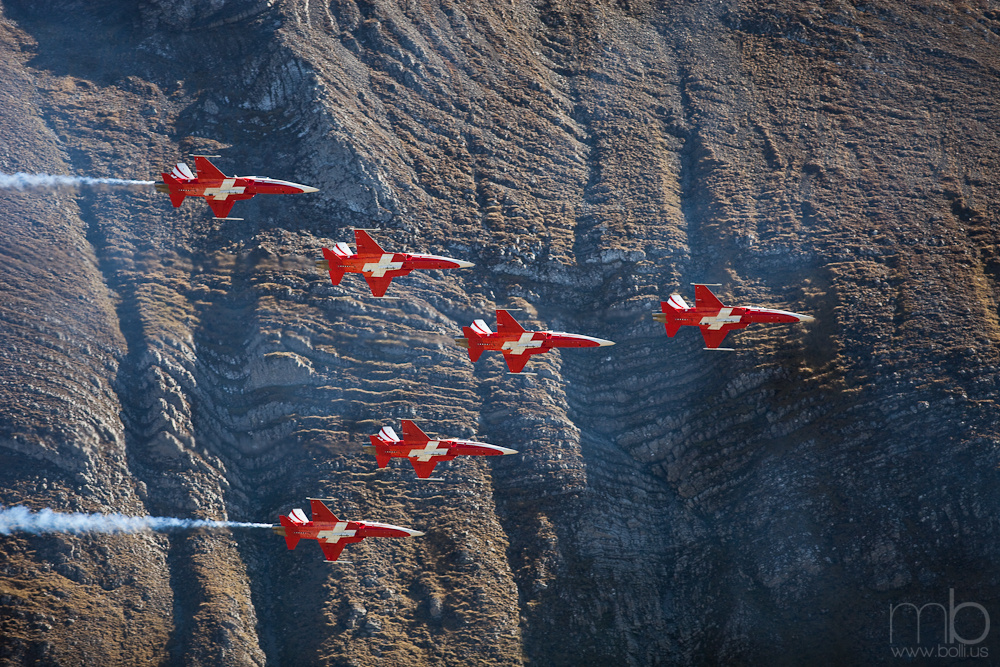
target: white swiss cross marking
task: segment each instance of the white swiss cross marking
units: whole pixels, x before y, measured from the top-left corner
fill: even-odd
[[[235,187],[235,179],[225,179],[218,188],[206,188],[203,194],[207,197],[212,197],[216,200],[225,200],[232,194],[242,194],[245,190],[245,186]]]
[[[700,326],[706,326],[711,330],[718,330],[722,328],[724,324],[731,323],[737,323],[741,321],[741,316],[730,316],[734,308],[721,308],[717,315],[703,317],[700,322]]]
[[[508,350],[513,354],[524,354],[527,348],[538,348],[542,346],[542,340],[532,340],[533,332],[523,332],[518,340],[514,341],[507,341],[502,344],[501,349]]]
[[[363,264],[362,272],[366,274],[370,273],[374,277],[383,277],[387,271],[401,269],[404,263],[400,262],[392,262],[394,254],[382,254],[378,262],[371,262]]]
[[[346,522],[338,522],[332,529],[320,531],[317,534],[317,539],[327,542],[337,542],[343,537],[352,537],[356,534],[356,530],[346,530],[348,523]]]
[[[439,441],[430,440],[423,448],[414,449],[409,452],[408,457],[417,459],[423,462],[428,462],[433,456],[443,456],[448,454],[448,449],[438,449]]]

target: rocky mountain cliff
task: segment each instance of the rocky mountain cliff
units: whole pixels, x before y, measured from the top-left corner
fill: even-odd
[[[151,179],[191,153],[213,152],[226,173],[256,173],[317,186],[320,193],[238,202],[230,221],[216,221],[198,199],[176,210],[154,190],[5,190],[0,197],[0,505],[270,522],[311,496],[330,497],[334,513],[424,529],[424,539],[367,541],[344,552],[351,564],[329,566],[308,541],[293,552],[266,530],[198,531],[135,535],[0,535],[0,664],[375,665],[865,664],[891,661],[887,607],[904,602],[973,601],[1000,612],[997,469],[1000,264],[998,231],[1000,14],[991,3],[767,2],[296,0],[4,0],[0,6],[0,170]],[[674,290],[690,299],[691,281],[719,282],[723,300],[811,313],[814,325],[754,327],[727,338],[737,353],[707,353],[691,328],[670,339],[649,314]],[[506,305],[528,324],[610,338],[616,347],[535,356],[525,376],[510,375],[494,353],[474,365],[451,338],[474,319]],[[374,227],[384,246],[469,258],[475,269],[411,274],[376,301],[357,275],[334,287],[316,265],[322,246],[351,240],[353,227]],[[379,428],[415,416],[431,435],[470,437],[521,451],[519,456],[441,464],[442,482],[419,482],[404,461],[380,471],[361,447]],[[982,621],[960,614],[958,632],[975,638]]]

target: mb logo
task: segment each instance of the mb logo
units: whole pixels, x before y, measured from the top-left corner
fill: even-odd
[[[890,604],[889,613],[889,630],[890,648],[893,655],[899,657],[988,658],[988,647],[978,645],[987,639],[990,629],[990,616],[985,607],[977,602],[963,602],[956,605],[954,588],[949,588],[949,597],[947,609],[943,604],[931,602],[920,606],[907,602],[894,605]],[[921,633],[925,629],[931,631],[926,633],[922,640]],[[981,629],[977,637],[971,634]],[[941,629],[939,634],[935,628]]]

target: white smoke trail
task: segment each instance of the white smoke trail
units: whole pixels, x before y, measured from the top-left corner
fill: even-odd
[[[59,513],[46,508],[34,513],[23,505],[7,508],[0,507],[0,534],[6,535],[16,531],[34,534],[58,532],[77,533],[95,532],[100,533],[127,533],[202,528],[270,528],[272,524],[163,517],[135,516],[114,514]]]
[[[84,186],[100,188],[105,187],[121,187],[136,188],[155,184],[154,181],[133,180],[110,178],[96,178],[66,175],[30,174],[21,172],[10,174],[0,172],[0,189],[14,189],[18,190],[72,188]]]

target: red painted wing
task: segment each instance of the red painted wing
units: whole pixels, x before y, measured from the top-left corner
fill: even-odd
[[[313,522],[320,522],[337,523],[340,521],[325,504],[321,500],[315,499],[310,499]]]
[[[236,200],[235,198],[230,197],[223,200],[219,200],[208,198],[207,201],[216,218],[224,218],[228,216]]]
[[[418,477],[418,478],[425,479],[431,475],[437,463],[433,458],[430,461],[424,462],[410,457],[410,461]]]
[[[337,561],[346,544],[343,540],[335,542],[330,542],[320,541],[320,545],[324,554],[325,560],[330,561]]]
[[[195,156],[195,168],[198,179],[215,180],[220,180],[225,179],[228,177],[205,157]]]
[[[526,331],[506,310],[496,309],[497,321],[497,329],[498,333],[511,334],[520,334]]]
[[[358,255],[381,255],[386,253],[382,248],[365,230],[355,230],[355,237],[357,252]]]
[[[382,297],[385,293],[390,285],[392,280],[392,276],[377,277],[365,275],[365,279],[375,297]]]
[[[705,308],[720,309],[725,307],[724,305],[706,285],[695,285],[695,290],[696,308]]]
[[[706,347],[714,349],[718,348],[730,330],[739,327],[725,326],[717,330],[712,330],[705,327],[699,327],[704,339]]]
[[[511,373],[518,373],[522,371],[526,364],[531,354],[527,352],[520,354],[511,354],[505,351],[503,354],[505,360]]]
[[[402,430],[404,435],[403,439],[408,442],[415,442],[421,444],[427,443],[430,439],[413,421],[404,419],[401,422]]]

